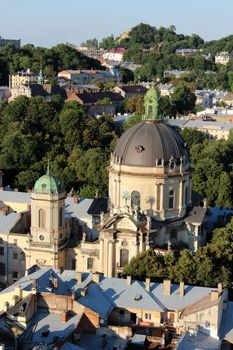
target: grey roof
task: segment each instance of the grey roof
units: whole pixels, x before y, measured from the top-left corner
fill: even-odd
[[[108,198],[106,197],[104,198],[94,198],[93,201],[88,210],[87,213],[91,215],[99,215],[103,212],[106,213],[108,208]]]
[[[6,233],[6,234],[11,232],[11,231],[21,218],[21,215],[22,214],[13,212],[6,215],[4,215],[1,211],[0,214],[0,233]]]
[[[221,341],[218,340],[200,331],[198,331],[196,335],[195,332],[192,336],[188,330],[180,340],[175,350],[218,350],[220,347]]]
[[[184,145],[184,142],[179,133],[167,125],[160,122],[152,121],[142,121],[125,131],[118,141],[113,154],[118,157],[119,157],[121,164],[131,166],[154,167],[157,159],[164,159],[165,162],[169,161],[171,158],[178,159],[183,156],[187,156],[187,151]],[[138,146],[142,146],[140,151],[138,151]]]
[[[83,199],[79,200],[78,204],[74,202],[74,198],[72,197],[67,197],[65,201],[65,210],[67,215],[68,213],[71,217],[75,218],[79,218],[80,220],[84,220],[91,219],[92,217],[89,213],[88,215],[88,211],[90,207],[93,202],[93,199]]]
[[[42,337],[42,333],[45,329],[49,329],[49,334],[45,337],[43,337],[43,341],[45,344],[54,343],[54,337],[57,336],[60,338],[64,338],[70,335],[76,328],[83,314],[77,314],[71,317],[64,323],[61,322],[60,317],[62,317],[58,314],[46,312],[36,312],[31,321],[29,326],[23,336],[22,341],[24,343],[30,342],[30,343],[35,345],[41,343]]]
[[[207,130],[221,130],[228,131],[232,129],[233,127],[233,123],[229,122],[230,121],[225,122],[209,121],[196,120],[186,119],[170,119],[166,120],[166,123],[172,126],[177,126],[181,128],[187,128],[185,127],[192,128]]]
[[[202,207],[198,206],[200,207],[194,207],[189,214],[189,216],[184,220],[188,223],[201,224],[203,221],[205,217],[207,210],[207,208]]]
[[[67,270],[60,274],[57,273],[55,269],[49,268],[43,268],[29,275],[23,277],[7,288],[0,292],[0,295],[13,291],[16,285],[20,285],[23,290],[31,291],[33,285],[33,281],[37,279],[37,291],[40,292],[52,293],[56,295],[70,295],[75,292],[78,297],[78,301],[83,305],[97,312],[101,317],[105,318],[111,311],[113,307],[138,309],[162,312],[166,310],[181,310],[208,295],[214,288],[190,286],[185,286],[185,295],[180,297],[179,290],[179,285],[173,284],[171,288],[171,295],[164,295],[163,290],[163,283],[151,283],[150,293],[146,290],[144,282],[134,281],[129,285],[126,279],[116,278],[103,278],[99,284],[93,283],[92,278],[92,274],[88,273],[83,274],[84,279],[82,283],[78,283],[76,279],[76,272]],[[58,279],[58,288],[51,290],[49,280],[51,273]],[[86,297],[81,296],[79,292],[85,288],[88,288]]]
[[[233,302],[227,302],[226,308],[227,309],[223,310],[223,314],[221,323],[220,334],[221,339],[225,339],[232,343],[233,343]]]
[[[170,310],[182,310],[210,293],[214,288],[191,286],[185,286],[185,295],[180,297],[179,290],[179,285],[175,284],[172,285],[170,295],[164,295],[163,290],[163,283],[151,283],[151,289],[150,293],[145,290],[143,282],[135,281],[129,286],[125,279],[113,278],[104,278],[100,283],[100,285],[107,297],[111,299],[114,304],[119,307],[131,307],[142,308],[146,310],[151,310],[164,311],[165,309]],[[140,295],[143,297],[138,301],[134,300],[134,295]]]
[[[30,200],[31,194],[26,192],[7,191],[6,190],[4,191],[0,191],[0,201],[5,202],[14,202],[21,203],[30,204]]]
[[[88,287],[88,291],[86,296],[84,297],[80,297],[78,298],[78,302],[87,307],[98,313],[102,318],[106,318],[112,310],[113,306],[111,302],[105,295],[99,285],[94,283],[91,283]]]

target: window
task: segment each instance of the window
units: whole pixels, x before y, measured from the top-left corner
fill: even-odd
[[[4,247],[0,247],[0,255],[4,255]]]
[[[174,207],[174,189],[170,189],[169,192],[169,209],[173,209]]]
[[[151,314],[147,313],[145,315],[145,319],[150,320],[151,320]]]
[[[75,270],[76,270],[76,259],[73,258],[72,261],[72,268],[70,269]]]
[[[124,267],[127,263],[128,265],[129,255],[129,251],[126,249],[121,249],[120,252],[120,267]]]
[[[14,244],[17,245],[17,239],[14,239]]]
[[[62,227],[63,223],[63,208],[60,208],[59,211],[59,227]]]
[[[46,226],[46,211],[44,209],[40,209],[39,212],[39,227],[41,228],[45,228]]]
[[[120,318],[124,318],[125,314],[125,310],[121,309],[120,312]]]
[[[14,252],[13,255],[13,259],[18,259],[18,253]]]
[[[87,269],[89,270],[93,268],[93,264],[94,260],[93,258],[87,258]]]
[[[21,261],[24,261],[25,259],[25,254],[26,253],[22,252],[21,251],[20,256]]]
[[[4,239],[0,238],[0,244],[3,244],[3,240]]]
[[[13,279],[18,279],[18,272],[17,271],[13,271],[12,274]]]
[[[4,263],[0,263],[0,276],[5,276],[5,264]]]

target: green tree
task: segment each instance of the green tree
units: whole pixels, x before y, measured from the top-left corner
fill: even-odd
[[[193,111],[195,107],[196,97],[190,90],[190,89],[185,86],[180,86],[176,88],[171,97],[172,105],[174,113],[175,114],[186,114]]]
[[[203,144],[204,140],[204,135],[201,131],[191,128],[183,128],[180,133],[182,137],[187,144],[190,149],[193,145],[199,144]]]

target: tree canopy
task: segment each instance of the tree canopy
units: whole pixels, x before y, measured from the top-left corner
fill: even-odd
[[[157,253],[152,249],[146,251],[131,259],[130,263],[124,267],[124,275],[131,275],[136,278],[143,279],[148,276],[157,279],[169,278],[176,282],[183,281],[188,284],[193,284],[203,286],[209,286],[216,287],[217,283],[222,283],[228,287],[233,287],[233,230],[233,218],[225,227],[214,229],[213,236],[211,242],[204,247],[199,248],[196,254],[187,249],[182,250],[178,255],[174,255],[171,251],[164,255]]]

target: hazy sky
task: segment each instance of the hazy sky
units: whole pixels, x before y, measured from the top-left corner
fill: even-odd
[[[233,0],[118,0],[114,1],[108,0],[71,0],[67,1],[61,0],[0,0],[0,35],[4,38],[21,38],[22,44],[31,43],[37,46],[43,46],[50,47],[58,43],[66,43],[79,44],[87,39],[95,37],[100,39],[113,33],[116,36],[141,22],[156,26],[157,27],[175,25],[178,33],[190,34],[194,33],[198,34],[206,40],[217,39],[233,33],[232,17],[233,9]]]

